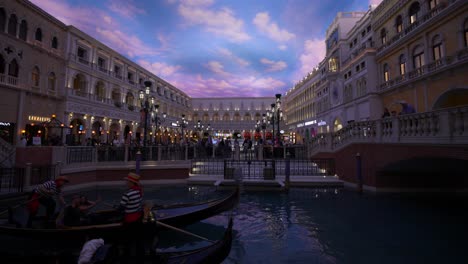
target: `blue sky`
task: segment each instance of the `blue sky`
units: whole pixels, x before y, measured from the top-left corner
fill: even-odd
[[[205,0],[30,0],[35,4],[68,25],[73,25],[187,93],[190,97],[242,97],[273,96],[277,93],[283,94],[323,59],[325,52],[324,37],[327,28],[339,11],[367,11],[370,4],[378,4],[381,0]]]

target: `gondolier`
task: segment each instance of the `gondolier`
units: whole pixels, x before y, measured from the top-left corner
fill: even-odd
[[[39,205],[41,204],[46,207],[46,220],[49,221],[54,214],[56,206],[56,202],[54,199],[56,196],[58,200],[64,206],[65,202],[61,192],[64,184],[70,182],[66,176],[58,176],[55,180],[51,180],[43,183],[37,186],[31,194],[27,206],[29,213],[28,222],[27,224],[30,228],[32,224],[32,219],[36,216],[39,209]]]
[[[123,221],[123,225],[125,230],[124,235],[124,251],[125,249],[124,257],[128,259],[132,248],[135,248],[137,257],[143,257],[144,253],[144,246],[141,239],[140,239],[143,234],[143,225],[142,221],[143,215],[143,209],[142,205],[143,197],[143,190],[140,181],[140,175],[131,172],[123,179],[127,181],[128,190],[122,195],[119,208],[124,214]],[[144,259],[138,260],[136,262],[143,260]]]

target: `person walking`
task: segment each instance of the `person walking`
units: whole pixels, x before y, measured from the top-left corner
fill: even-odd
[[[47,181],[40,185],[36,187],[29,197],[29,202],[27,203],[27,207],[29,214],[27,225],[28,227],[32,227],[32,222],[33,218],[37,215],[39,209],[39,205],[43,205],[46,209],[46,220],[49,224],[51,217],[55,214],[56,204],[55,197],[59,201],[62,206],[66,204],[62,195],[62,189],[65,183],[70,182],[66,176],[60,176],[53,180]]]
[[[132,250],[135,250],[136,261],[139,263],[143,263],[144,251],[144,246],[141,238],[143,235],[143,208],[142,204],[143,200],[143,190],[140,181],[140,175],[130,172],[124,179],[127,183],[128,190],[123,193],[119,206],[119,210],[123,212],[124,216],[123,218],[124,234],[123,240],[124,252],[123,262],[128,262],[130,258]]]

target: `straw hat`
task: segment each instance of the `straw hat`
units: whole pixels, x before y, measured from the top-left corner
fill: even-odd
[[[63,181],[64,183],[68,183],[69,181],[68,177],[64,176],[60,176],[56,178],[55,181]]]
[[[139,184],[140,177],[141,176],[135,173],[130,172],[124,179],[125,180],[138,184]]]

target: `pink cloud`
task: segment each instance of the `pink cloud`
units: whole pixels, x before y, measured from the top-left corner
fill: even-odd
[[[50,0],[46,1],[36,0],[31,1],[36,4],[47,12],[66,24],[72,25],[86,33],[98,39],[111,48],[129,56],[129,57],[153,55],[158,54],[158,51],[151,46],[147,45],[135,35],[119,30],[124,27],[115,20],[108,14],[96,8],[84,7],[74,7],[60,0]]]
[[[253,23],[257,28],[258,30],[270,38],[278,42],[285,42],[295,38],[295,34],[291,33],[284,29],[280,29],[278,25],[274,22],[270,21],[270,17],[268,13],[266,12],[260,12],[262,13],[257,13],[253,21]]]
[[[128,18],[133,18],[138,15],[145,14],[147,13],[144,9],[138,8],[135,4],[133,0],[111,0],[113,1],[109,1],[109,9],[114,12],[121,15],[122,16]]]
[[[325,47],[325,39],[314,39],[312,40],[306,40],[304,43],[304,49],[302,53],[299,57],[300,67],[299,72],[294,76],[296,80],[300,80],[316,67],[320,62],[324,59],[326,50]]]
[[[140,66],[153,73],[158,76],[160,76],[166,78],[175,75],[181,68],[182,70],[182,66],[178,65],[171,65],[164,63],[160,62],[156,62],[152,63],[144,60],[139,60],[138,62]]]
[[[179,13],[189,25],[200,25],[207,31],[219,36],[225,37],[228,41],[235,42],[243,42],[249,40],[250,36],[244,30],[244,24],[243,20],[236,18],[234,12],[228,8],[224,8],[217,10],[210,9],[211,1],[195,1],[182,1],[178,8]]]
[[[383,0],[369,0],[369,5],[379,5],[382,1]]]
[[[224,71],[224,67],[220,62],[216,61],[210,61],[204,66],[209,70],[214,73],[222,75],[229,75],[228,73]]]
[[[287,64],[283,61],[274,61],[264,58],[263,57],[260,61],[260,62],[269,67],[265,70],[268,72],[280,71],[285,69],[286,67],[287,69]]]
[[[239,65],[243,67],[250,65],[250,62],[239,57],[235,55],[229,50],[225,48],[219,48],[218,50],[219,54],[220,54],[226,59],[233,61]]]

